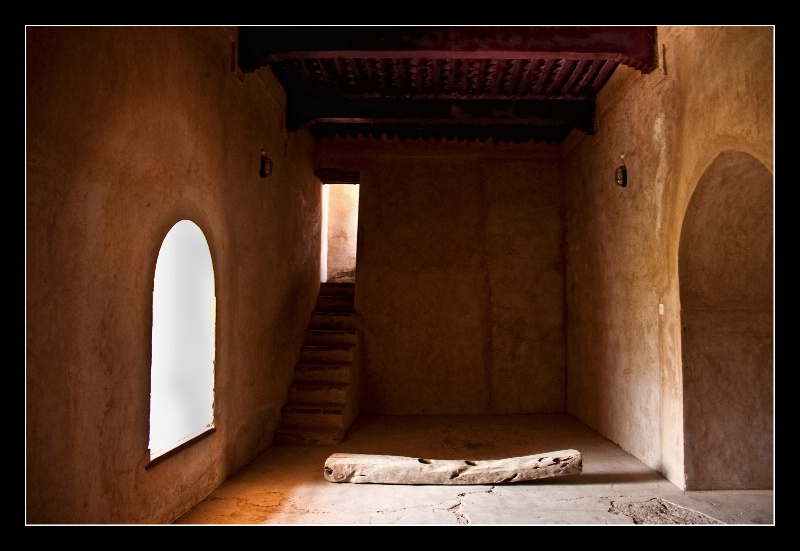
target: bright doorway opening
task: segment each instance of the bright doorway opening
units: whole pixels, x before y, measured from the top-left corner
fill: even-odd
[[[189,220],[182,220],[173,226],[163,241],[158,257],[154,276],[149,451],[150,461],[162,456],[214,427],[214,387],[216,303],[213,264],[205,236],[198,226]]]
[[[322,184],[322,213],[321,282],[355,282],[358,220],[359,184]]]

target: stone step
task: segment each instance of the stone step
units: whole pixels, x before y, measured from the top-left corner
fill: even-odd
[[[297,363],[329,363],[352,362],[354,358],[354,354],[355,346],[351,344],[344,344],[340,345],[302,345]]]
[[[338,295],[319,295],[316,302],[315,311],[330,312],[354,312],[354,299],[352,296]]]
[[[282,425],[285,427],[292,427],[335,428],[344,430],[344,405],[333,403],[307,404],[294,404],[288,403],[282,409]]]
[[[354,297],[355,289],[355,284],[348,282],[322,282],[320,285],[320,295],[338,295]]]
[[[351,371],[353,366],[351,362],[335,362],[331,363],[299,363],[295,366],[294,373],[294,382],[321,383],[350,383],[352,375]]]
[[[312,313],[308,328],[313,330],[322,329],[340,330],[353,329],[357,329],[360,322],[360,316],[353,312],[328,312],[314,311]]]
[[[341,404],[343,407],[346,403],[349,384],[342,382],[293,382],[289,388],[289,403],[293,405],[316,404]]]
[[[275,433],[273,443],[276,445],[295,446],[312,445],[334,445],[340,443],[344,438],[345,431],[339,428],[321,427],[295,427],[283,426]]]
[[[357,343],[357,331],[354,329],[311,329],[307,331],[304,345],[321,346],[354,345]]]

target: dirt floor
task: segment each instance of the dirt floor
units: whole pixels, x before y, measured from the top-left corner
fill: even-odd
[[[774,525],[774,490],[684,492],[648,466],[567,414],[540,415],[466,416],[362,416],[356,419],[342,444],[327,446],[273,446],[176,520],[174,524],[318,525],[660,525]],[[425,458],[475,460],[517,457],[573,448],[582,454],[584,464],[580,473],[515,483],[476,485],[422,485],[334,483],[323,478],[324,461],[333,453],[378,454]]]

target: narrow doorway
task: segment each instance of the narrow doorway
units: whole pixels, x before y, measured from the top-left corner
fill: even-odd
[[[358,221],[359,184],[344,183],[340,184],[331,184],[323,183],[322,188],[322,219],[321,282],[355,283]]]

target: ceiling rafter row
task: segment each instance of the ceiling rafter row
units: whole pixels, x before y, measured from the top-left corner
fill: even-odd
[[[561,141],[573,130],[594,133],[594,99],[620,63],[646,73],[657,66],[655,27],[240,27],[239,64],[247,72],[268,66],[287,91],[286,129],[292,131],[307,127],[315,137],[359,136],[517,141]]]

